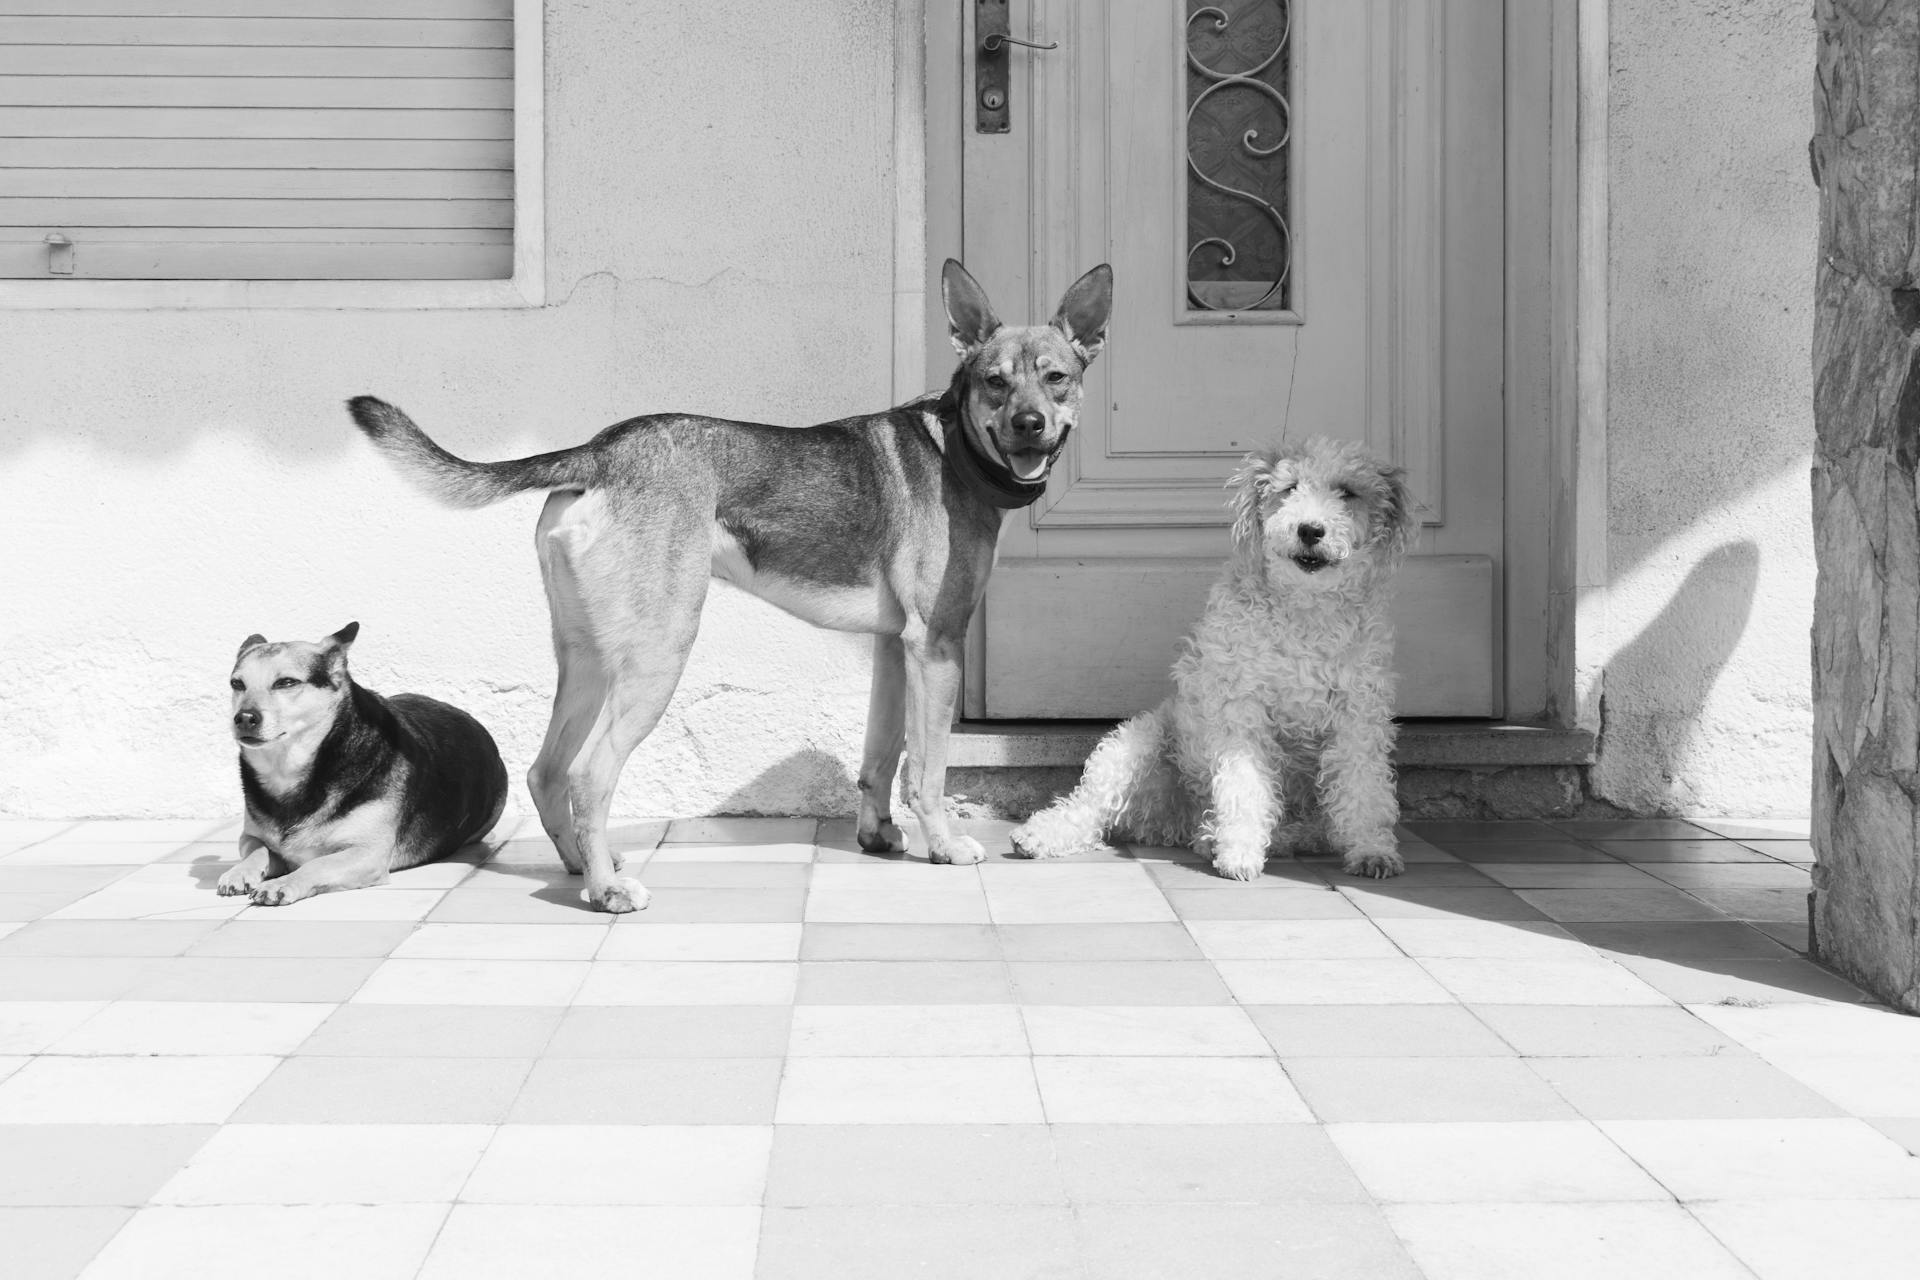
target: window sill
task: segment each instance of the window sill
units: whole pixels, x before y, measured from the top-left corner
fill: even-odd
[[[296,280],[79,280],[0,280],[0,310],[120,309],[125,310],[254,309],[511,309],[543,306],[545,290],[537,280],[424,281]]]

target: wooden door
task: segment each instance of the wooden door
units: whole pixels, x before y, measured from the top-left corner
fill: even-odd
[[[1321,434],[1356,439],[1407,467],[1423,525],[1396,604],[1402,716],[1499,715],[1497,583],[1502,534],[1502,11],[1498,0],[1012,0],[1010,34],[1056,48],[1011,50],[1006,132],[980,131],[976,20],[1004,0],[963,0],[929,25],[930,83],[939,92],[941,66],[959,79],[963,260],[1007,316],[1045,317],[1066,285],[1094,262],[1114,264],[1117,294],[1107,353],[1092,367],[1083,418],[1042,502],[1008,520],[997,571],[972,633],[966,712],[980,718],[1119,717],[1162,697],[1174,643],[1193,621],[1227,548],[1222,480],[1245,451],[1276,439]]]

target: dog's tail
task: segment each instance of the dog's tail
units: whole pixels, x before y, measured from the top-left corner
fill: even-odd
[[[526,490],[588,488],[598,481],[601,469],[598,452],[590,445],[519,459],[487,463],[470,461],[451,454],[434,442],[403,411],[372,396],[358,396],[348,401],[348,409],[356,424],[376,447],[399,467],[404,476],[446,505],[477,508]]]

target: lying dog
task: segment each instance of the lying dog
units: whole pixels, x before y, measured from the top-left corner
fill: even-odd
[[[535,536],[551,611],[559,677],[551,725],[528,780],[535,804],[565,866],[585,876],[588,901],[612,913],[644,907],[648,894],[636,879],[621,877],[605,829],[620,770],[666,709],[688,657],[711,576],[722,578],[818,626],[875,635],[871,700],[860,776],[859,843],[869,851],[901,851],[905,840],[891,818],[891,793],[903,745],[908,759],[904,793],[936,863],[975,863],[985,855],[978,841],[950,829],[943,807],[948,732],[959,684],[964,633],[988,581],[1004,514],[1036,501],[1077,417],[1085,370],[1103,346],[1111,302],[1111,270],[1097,266],[1068,289],[1049,325],[1003,328],[979,284],[951,259],[942,274],[943,297],[960,363],[947,390],[886,411],[799,430],[679,414],[630,419],[573,448],[512,461],[474,464],[441,450],[402,411],[369,396],[349,402],[355,423],[404,473],[446,504],[477,507],[525,490],[549,491]]]
[[[284,905],[318,893],[378,884],[393,872],[443,857],[492,830],[505,805],[507,775],[493,740],[481,724],[452,706],[416,694],[385,698],[354,683],[347,669],[347,651],[359,632],[356,622],[319,642],[269,642],[256,633],[242,642],[230,680],[246,816],[239,842],[240,861],[217,882],[221,895],[250,895],[255,905]]]
[[[1403,870],[1394,831],[1398,811],[1390,755],[1393,738],[1389,584],[1414,529],[1411,505],[1400,471],[1375,461],[1354,445],[1320,439],[1250,455],[1230,480],[1233,554],[1173,667],[1174,694],[1159,706],[1120,725],[1092,752],[1077,788],[1013,832],[1015,851],[1031,857],[1060,857],[1092,847],[1114,830],[1151,844],[1192,844],[1227,877],[1256,879],[1268,855],[1331,849],[1352,874],[1386,878]]]

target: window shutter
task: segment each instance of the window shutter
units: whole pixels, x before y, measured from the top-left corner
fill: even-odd
[[[355,280],[505,279],[513,268],[513,0],[0,0],[0,278]]]

